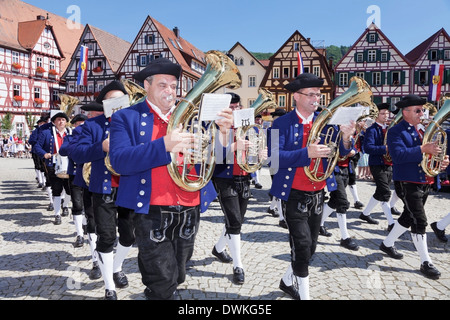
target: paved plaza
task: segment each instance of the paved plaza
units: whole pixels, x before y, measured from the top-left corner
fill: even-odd
[[[88,274],[92,266],[90,249],[87,240],[83,248],[74,248],[75,230],[71,217],[63,217],[63,223],[58,226],[54,225],[53,213],[46,210],[48,203],[46,193],[38,189],[31,159],[0,159],[0,300],[98,300],[104,297],[103,280],[90,281]],[[430,256],[442,275],[439,280],[426,279],[419,271],[420,260],[408,232],[403,235],[395,245],[404,255],[403,260],[393,260],[377,248],[387,235],[387,222],[379,205],[373,210],[372,217],[379,221],[379,225],[369,225],[358,218],[362,211],[351,208],[347,214],[349,232],[361,249],[357,251],[351,251],[340,246],[340,233],[334,213],[328,220],[325,225],[333,235],[329,238],[319,237],[319,244],[310,269],[310,293],[313,300],[448,300],[450,296],[450,258],[449,245],[439,242],[428,225],[427,232]],[[269,202],[268,192],[271,180],[267,170],[263,169],[262,190],[252,189],[253,194],[243,227],[242,242],[242,256],[246,275],[245,284],[239,286],[232,283],[232,265],[221,263],[210,253],[223,228],[223,216],[218,202],[214,202],[202,217],[194,254],[190,263],[186,282],[180,286],[177,295],[177,300],[291,300],[279,288],[279,282],[288,266],[290,255],[287,230],[279,227],[278,220],[267,213]],[[143,288],[137,263],[137,248],[133,247],[122,268],[128,277],[130,287],[116,291],[120,300],[144,300]],[[430,195],[426,207],[429,223],[436,221],[450,212],[450,193],[441,192]],[[362,202],[366,205],[374,190],[374,182],[358,181],[359,193]],[[402,205],[398,203],[396,208],[401,209]]]

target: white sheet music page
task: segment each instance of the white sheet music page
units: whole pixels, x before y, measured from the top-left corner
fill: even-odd
[[[233,112],[234,118],[234,128],[236,128],[254,125],[255,123],[255,110],[253,109],[245,109],[241,110],[238,110]]]
[[[231,102],[232,96],[228,94],[203,94],[201,107],[200,110],[200,122],[207,121],[215,121],[221,119],[218,115],[221,111],[229,107]]]
[[[358,107],[342,107],[338,108],[330,120],[328,124],[333,125],[346,125],[350,124],[351,121],[356,121],[360,117],[364,115],[368,115],[369,113],[369,109],[371,108],[367,107],[360,106]]]

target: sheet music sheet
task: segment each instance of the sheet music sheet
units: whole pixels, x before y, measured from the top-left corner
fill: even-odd
[[[255,124],[255,110],[253,109],[244,109],[242,110],[238,110],[233,112],[234,118],[234,128],[237,128],[246,126],[250,126]]]
[[[200,121],[213,121],[221,119],[218,115],[222,110],[229,107],[231,102],[232,96],[228,94],[203,94],[201,107],[200,114]]]
[[[359,107],[344,107],[338,108],[332,117],[329,122],[330,125],[345,125],[350,124],[351,121],[356,121],[360,117],[364,115],[368,115],[369,113],[370,108],[361,106]]]
[[[105,100],[103,101],[104,113],[104,114],[106,118],[110,118],[114,113],[122,109],[124,109],[130,107],[129,97],[128,95],[124,95],[124,96],[117,98]]]

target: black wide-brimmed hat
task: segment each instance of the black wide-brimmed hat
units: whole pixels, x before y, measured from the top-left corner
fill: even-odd
[[[231,102],[229,103],[233,104],[242,102],[241,101],[241,97],[238,94],[230,92],[226,93],[232,96]]]
[[[324,79],[320,78],[317,76],[313,74],[308,73],[304,73],[304,74],[299,75],[295,80],[285,86],[284,88],[291,92],[296,92],[301,89],[310,88],[319,88],[323,87],[324,81]]]
[[[102,89],[99,95],[96,99],[96,102],[101,103],[104,99],[108,92],[113,91],[122,91],[125,95],[128,94],[124,86],[121,82],[116,80],[110,83]]]
[[[77,115],[71,120],[71,124],[75,124],[77,122],[81,121],[85,121],[89,118],[85,115],[83,114],[79,114]]]
[[[159,58],[154,60],[144,69],[134,74],[133,78],[143,83],[148,77],[159,74],[163,74],[172,75],[179,79],[182,69],[180,65],[174,63],[168,59],[164,58]]]
[[[426,99],[425,99],[413,94],[409,94],[411,95],[404,96],[400,101],[396,103],[397,108],[404,108],[412,106],[421,106],[426,104],[427,103]]]
[[[388,109],[388,110],[390,109],[390,105],[386,103],[381,103],[377,104],[377,107],[379,111],[382,110]]]
[[[88,111],[95,111],[102,112],[104,111],[102,103],[98,103],[97,101],[93,101],[86,105],[81,107],[81,110]]]
[[[60,112],[56,114],[51,118],[51,122],[53,122],[58,118],[65,118],[67,122],[69,122],[69,118],[64,112]]]
[[[272,117],[278,116],[279,117],[283,116],[287,113],[285,109],[281,108],[277,108],[274,113],[273,111],[271,114]]]

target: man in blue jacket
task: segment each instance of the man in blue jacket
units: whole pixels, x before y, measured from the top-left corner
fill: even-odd
[[[425,204],[431,187],[435,179],[426,175],[421,166],[424,153],[434,155],[441,153],[441,148],[434,143],[422,144],[422,134],[418,127],[424,112],[423,107],[427,101],[418,96],[411,94],[402,98],[396,105],[401,110],[404,120],[389,130],[387,138],[388,149],[393,161],[393,179],[397,182],[395,185],[396,191],[404,204],[404,211],[395,223],[389,234],[381,244],[380,249],[391,257],[397,259],[402,259],[404,255],[396,251],[394,243],[405,231],[411,228],[411,236],[416,249],[419,254],[421,261],[420,271],[427,277],[438,280],[440,273],[433,264],[428,252],[426,232],[427,220],[425,209]],[[442,170],[446,169],[449,163],[448,156],[442,163]]]
[[[279,163],[278,171],[275,175],[270,193],[283,201],[285,218],[289,231],[291,250],[291,262],[285,275],[281,280],[279,288],[295,299],[309,300],[309,262],[316,248],[324,202],[324,189],[327,185],[330,192],[337,189],[336,181],[333,173],[325,182],[313,182],[306,176],[304,168],[312,165],[312,159],[323,158],[328,158],[332,150],[327,146],[320,143],[320,139],[308,146],[307,141],[315,119],[318,115],[318,110],[324,80],[312,74],[305,73],[301,75],[285,87],[288,91],[292,92],[296,106],[293,111],[275,121],[272,127],[272,135],[276,129],[279,133],[278,142],[272,139],[270,152],[271,168]],[[356,129],[354,124],[341,126],[342,140],[339,149],[342,156],[347,155],[353,147],[351,137]],[[320,169],[324,170],[328,161],[320,159]],[[335,127],[335,138],[340,128]],[[273,161],[278,156],[280,161]]]
[[[188,192],[179,187],[170,177],[167,166],[171,163],[171,153],[181,154],[187,149],[192,149],[193,134],[181,132],[180,127],[167,135],[167,130],[169,119],[176,106],[178,80],[181,75],[181,67],[164,58],[153,60],[144,70],[134,75],[135,79],[144,84],[147,95],[147,99],[127,109],[116,112],[112,117],[110,158],[112,166],[121,176],[121,180],[116,204],[135,210],[136,241],[139,249],[138,261],[143,283],[146,287],[144,291],[146,299],[161,300],[173,299],[177,286],[185,281],[186,271],[186,264],[193,254],[194,244],[200,221],[200,211],[205,211],[217,195],[211,182],[200,191]],[[216,121],[222,134],[226,134],[233,124],[232,110],[228,108],[219,114],[225,119]]]

